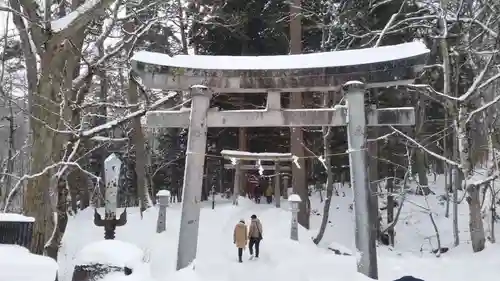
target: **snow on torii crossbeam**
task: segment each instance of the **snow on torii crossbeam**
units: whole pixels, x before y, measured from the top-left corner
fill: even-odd
[[[361,81],[369,88],[404,85],[412,82],[416,76],[423,68],[429,50],[420,41],[402,44],[368,49],[363,49],[295,55],[267,56],[225,56],[177,55],[172,57],[162,54],[143,51],[135,53],[131,60],[132,69],[140,76],[145,86],[157,89],[181,90],[188,91],[192,85],[203,85],[218,93],[247,93],[268,92],[275,89],[281,92],[306,92],[339,90],[342,85],[349,81]]]
[[[422,42],[414,42],[397,45],[366,49],[298,55],[249,57],[245,56],[197,56],[183,55],[171,57],[163,54],[147,52],[137,52],[131,59],[132,71],[139,76],[146,87],[157,89],[191,91],[192,101],[190,111],[164,111],[148,112],[148,127],[189,127],[183,188],[183,200],[178,252],[177,269],[187,267],[196,257],[200,211],[199,201],[203,179],[207,127],[271,127],[342,126],[347,125],[351,175],[351,181],[354,191],[356,219],[356,247],[360,255],[358,262],[358,271],[374,279],[378,278],[375,238],[371,229],[374,223],[368,214],[371,210],[370,190],[366,166],[366,122],[369,126],[388,125],[414,125],[414,108],[377,109],[366,114],[364,104],[364,89],[409,84],[424,67],[429,51]],[[347,98],[347,106],[325,109],[281,109],[280,98],[282,92],[336,91],[343,87]],[[209,109],[211,93],[249,93],[264,92],[268,94],[266,110],[260,111],[241,110],[217,111]]]

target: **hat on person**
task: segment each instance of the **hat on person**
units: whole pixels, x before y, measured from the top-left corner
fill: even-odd
[[[242,223],[245,223],[245,220],[244,219],[240,219],[241,224]]]
[[[254,213],[251,217],[251,219],[256,219],[257,217]]]

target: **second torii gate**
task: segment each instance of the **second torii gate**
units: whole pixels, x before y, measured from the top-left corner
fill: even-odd
[[[410,84],[425,65],[429,52],[423,43],[413,42],[397,45],[366,49],[296,55],[250,57],[246,56],[203,56],[181,55],[171,57],[165,54],[146,52],[135,53],[131,60],[133,73],[139,76],[145,86],[150,88],[191,92],[192,101],[190,110],[164,111],[155,111],[147,113],[147,126],[151,128],[183,127],[189,128],[184,177],[182,209],[177,262],[177,270],[186,267],[196,258],[200,210],[199,198],[201,194],[204,169],[207,127],[297,127],[348,126],[348,136],[351,183],[354,190],[356,251],[360,256],[358,260],[358,271],[374,279],[378,278],[376,250],[376,240],[372,228],[376,225],[371,215],[371,193],[367,172],[366,149],[366,126],[410,126],[415,124],[414,108],[409,107],[378,109],[365,111],[364,100],[365,89]],[[338,91],[344,88],[348,105],[329,108],[286,109],[281,107],[281,92],[289,93]],[[209,107],[212,93],[267,93],[267,108],[263,110],[239,110],[219,111]],[[301,211],[307,210],[306,200],[302,200]]]
[[[240,193],[241,161],[252,161],[256,162],[261,161],[271,161],[275,162],[274,169],[278,175],[275,178],[274,194],[276,207],[280,207],[281,189],[281,183],[279,175],[280,169],[280,162],[293,161],[293,157],[291,153],[254,153],[243,151],[226,150],[222,150],[221,154],[226,160],[231,160],[235,170],[234,180],[233,199],[233,204],[238,206],[238,197]]]

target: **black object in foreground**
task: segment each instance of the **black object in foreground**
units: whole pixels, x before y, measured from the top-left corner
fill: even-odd
[[[29,249],[31,242],[33,227],[34,220],[31,221],[27,219],[13,220],[14,219],[4,220],[0,220],[0,244],[6,244],[17,245],[22,246]],[[27,218],[23,216],[18,215],[20,217]]]
[[[405,276],[398,279],[393,281],[424,281],[424,280],[411,276]]]
[[[115,239],[115,233],[116,227],[122,226],[126,224],[127,222],[127,212],[126,207],[120,216],[117,220],[114,213],[112,213],[112,218],[106,217],[103,220],[101,216],[98,212],[97,209],[94,209],[94,224],[99,227],[104,227],[105,233],[104,238],[107,240],[111,240]]]

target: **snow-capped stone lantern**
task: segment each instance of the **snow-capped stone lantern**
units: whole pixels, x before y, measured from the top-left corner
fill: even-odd
[[[167,190],[159,190],[157,194],[158,210],[159,208],[157,223],[157,228],[155,232],[160,233],[166,230],[166,214],[167,216],[166,208],[168,207],[170,200],[171,196],[171,192]]]
[[[106,183],[105,198],[105,217],[104,221],[95,208],[94,223],[97,226],[104,227],[105,233],[105,239],[114,239],[116,227],[126,225],[127,219],[126,208],[122,213],[118,219],[116,219],[118,184],[122,162],[117,155],[113,153],[105,159],[104,163],[105,169],[105,179]]]
[[[290,238],[293,240],[298,241],[298,221],[299,203],[302,201],[299,195],[295,194],[290,195],[290,196],[288,200],[290,204],[291,208],[292,215],[291,226]]]

